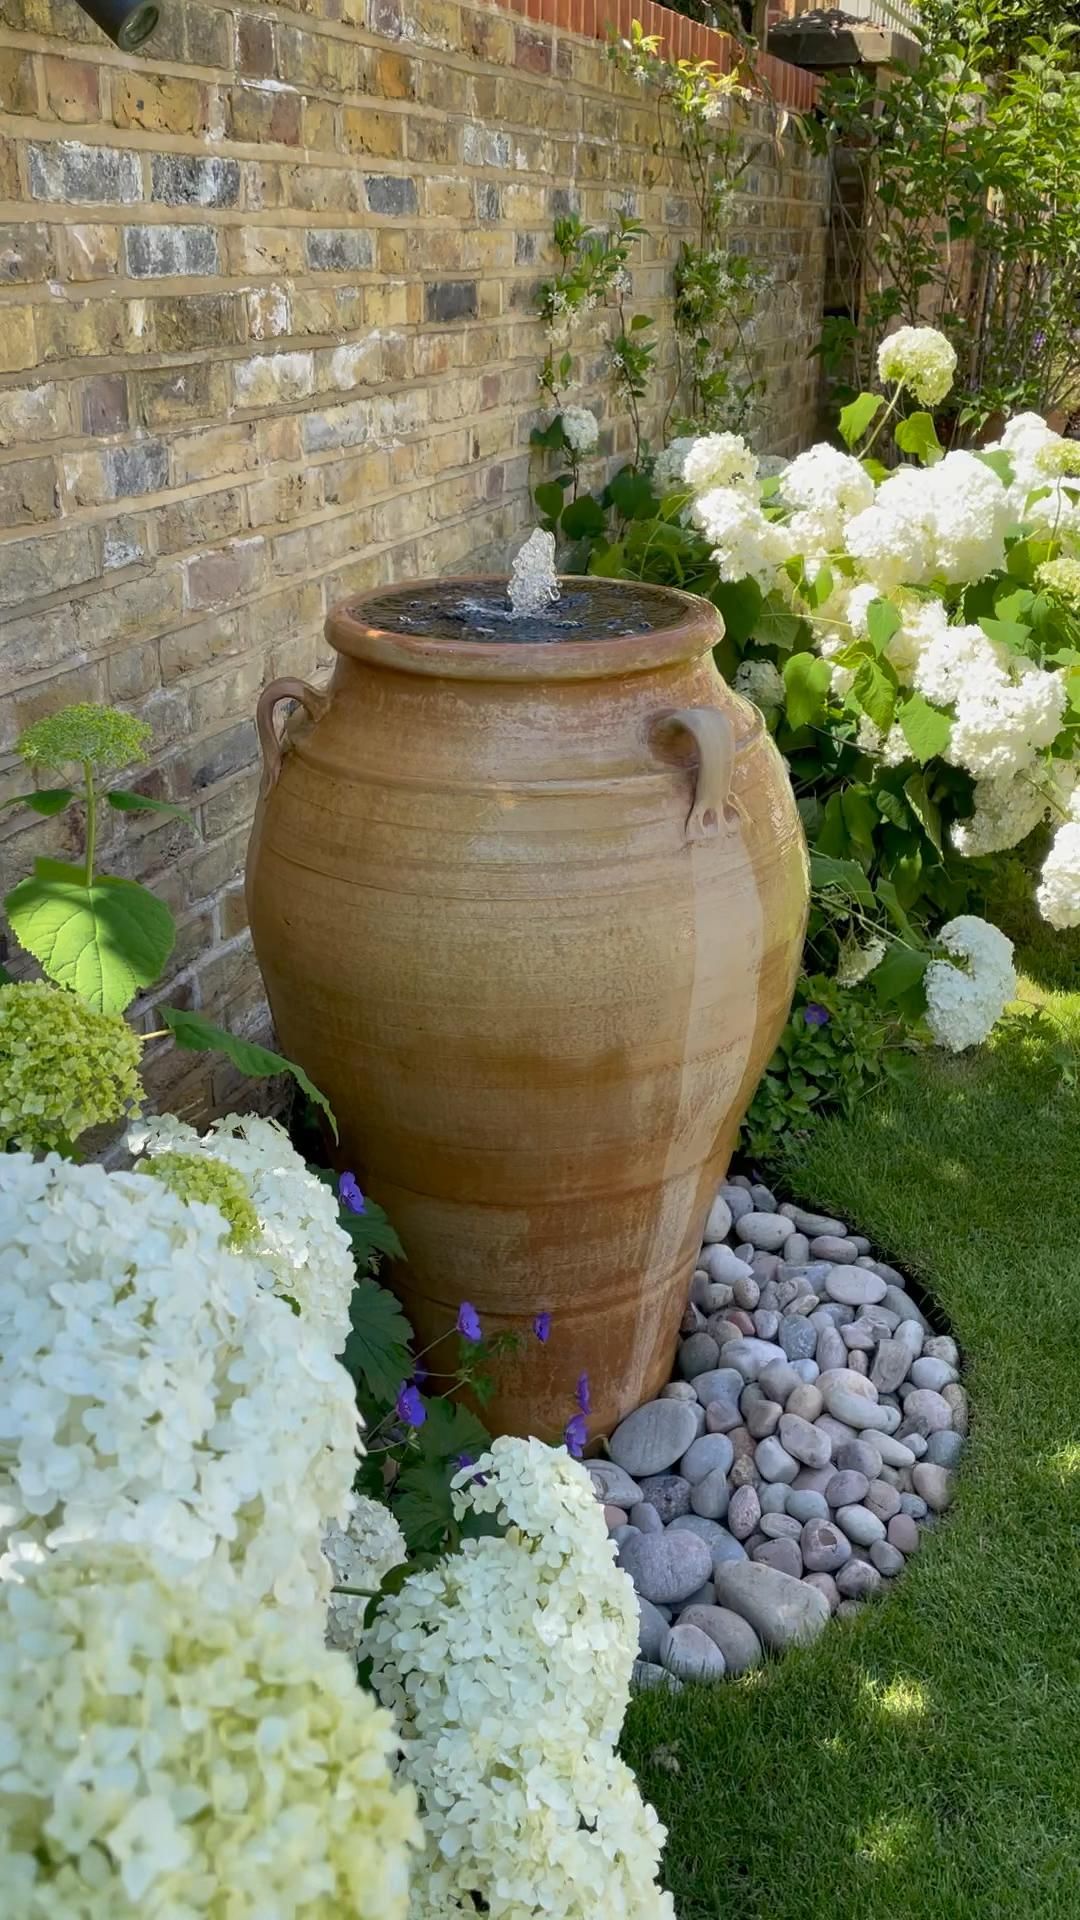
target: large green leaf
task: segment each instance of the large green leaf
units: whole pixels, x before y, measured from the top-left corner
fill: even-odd
[[[895,711],[897,684],[895,673],[891,668],[873,659],[864,659],[857,669],[853,692],[865,712],[884,735],[891,727]]]
[[[900,726],[915,758],[922,764],[943,753],[951,734],[951,721],[948,715],[932,705],[920,694],[916,693],[909,696],[899,708],[898,717]]]
[[[1015,478],[1015,470],[1009,453],[1003,449],[977,450],[974,456],[995,473],[1005,487],[1011,486]]]
[[[838,424],[841,435],[849,448],[853,447],[861,438],[886,403],[882,396],[864,391],[840,411]]]
[[[88,886],[83,868],[39,858],[31,875],[6,896],[5,909],[18,942],[39,961],[47,977],[72,990],[96,1010],[122,1013],[138,992],[160,976],[175,940],[175,925],[169,909],[151,892],[137,883],[113,876],[98,876]]]
[[[553,526],[557,524],[564,506],[564,489],[561,481],[551,480],[539,484],[534,490],[534,500],[539,510]]]
[[[74,797],[74,791],[68,787],[36,790],[12,796],[0,804],[0,808],[23,804],[40,815],[48,817],[62,812]]]
[[[897,1000],[920,982],[930,961],[930,954],[895,941],[870,977],[875,992],[882,1001],[889,1002]]]
[[[897,446],[903,452],[913,455],[924,465],[931,465],[943,457],[944,451],[937,434],[932,416],[928,412],[918,411],[898,423],[894,435]]]
[[[417,1436],[423,1458],[441,1462],[456,1462],[459,1456],[466,1454],[475,1459],[490,1446],[490,1435],[479,1419],[460,1403],[443,1397],[426,1400],[427,1419]]]
[[[876,905],[874,893],[863,869],[856,861],[841,859],[815,851],[811,851],[811,884],[815,891],[830,889],[838,890],[872,912]]]
[[[624,520],[649,519],[654,516],[657,503],[650,483],[646,476],[632,467],[628,466],[621,469],[609,483],[608,494],[613,504]]]
[[[180,820],[189,824],[195,824],[190,811],[171,803],[128,790],[115,789],[108,792],[105,797],[110,807],[121,812],[136,812],[149,811]]]
[[[924,775],[920,773],[912,775],[905,783],[904,792],[912,809],[936,851],[940,854],[942,850],[942,837],[940,809],[929,793]]]
[[[326,1115],[336,1140],[338,1133],[336,1119],[328,1100],[297,1063],[267,1048],[234,1035],[196,1013],[162,1005],[157,1010],[159,1016],[172,1034],[177,1045],[187,1050],[221,1052],[242,1072],[252,1078],[264,1078],[283,1073],[290,1074],[305,1093]]]
[[[593,496],[587,494],[565,507],[562,517],[562,532],[567,539],[575,539],[603,534],[606,524],[606,518],[602,508]]]
[[[786,693],[786,713],[788,722],[793,730],[821,721],[825,715],[827,694],[831,683],[831,668],[828,662],[815,653],[803,652],[791,656],[785,664],[783,671]]]
[[[738,582],[717,582],[710,596],[723,617],[726,636],[735,644],[741,646],[756,634],[756,625],[762,612],[763,598],[760,587],[750,577]]]
[[[350,1300],[350,1331],[342,1358],[347,1371],[380,1403],[392,1404],[399,1387],[411,1375],[413,1364],[410,1348],[412,1330],[395,1297],[368,1275],[358,1278]]]
[[[403,1466],[396,1482],[392,1502],[392,1510],[404,1534],[410,1553],[436,1552],[445,1545],[454,1520],[448,1473],[439,1465],[426,1460]]]
[[[867,611],[867,630],[872,645],[876,653],[881,654],[902,623],[900,613],[892,602],[885,598],[877,598],[871,602]]]

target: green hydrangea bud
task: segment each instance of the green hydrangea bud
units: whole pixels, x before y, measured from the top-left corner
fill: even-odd
[[[64,708],[35,722],[25,730],[17,743],[17,750],[29,766],[59,769],[75,763],[89,762],[98,770],[115,769],[145,760],[152,731],[147,724],[119,710],[95,704],[80,704]]]
[[[166,1152],[149,1157],[138,1164],[135,1171],[160,1180],[181,1199],[206,1203],[218,1209],[230,1227],[228,1244],[236,1249],[248,1244],[259,1234],[259,1221],[247,1183],[237,1170],[222,1160],[202,1153]]]
[[[142,1091],[139,1075],[142,1041],[119,1014],[96,1012],[70,991],[41,982],[0,985],[0,1151],[13,1147],[29,1151],[70,1151],[73,1142],[90,1127],[120,1120],[127,1112],[140,1110]]]
[[[1037,578],[1040,585],[1049,590],[1060,600],[1080,612],[1080,560],[1066,556],[1042,563],[1037,570]]]

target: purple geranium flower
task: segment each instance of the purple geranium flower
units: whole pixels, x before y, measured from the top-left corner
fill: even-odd
[[[830,1012],[821,1003],[807,1003],[804,1009],[804,1023],[811,1027],[822,1027],[830,1022],[831,1018]]]
[[[576,1395],[577,1404],[582,1414],[588,1414],[591,1409],[591,1402],[588,1373],[584,1371],[577,1382]]]
[[[456,1324],[456,1331],[467,1341],[475,1344],[482,1340],[482,1331],[480,1321],[474,1306],[467,1301],[463,1301],[459,1307]]]
[[[582,1458],[587,1437],[587,1424],[584,1414],[578,1413],[571,1417],[566,1426],[564,1434],[564,1442],[569,1453],[574,1459]]]
[[[544,1311],[535,1316],[532,1324],[535,1337],[542,1343],[546,1343],[550,1335],[552,1320],[551,1313]]]
[[[397,1413],[400,1419],[413,1428],[418,1428],[426,1421],[427,1413],[417,1388],[414,1384],[405,1383],[400,1387],[395,1404]]]
[[[338,1194],[341,1205],[349,1211],[356,1214],[363,1214],[366,1210],[365,1198],[360,1188],[354,1173],[347,1171],[341,1174],[338,1184]]]

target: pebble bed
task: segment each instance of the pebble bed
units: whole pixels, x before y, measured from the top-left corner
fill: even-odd
[[[833,1616],[846,1617],[889,1589],[952,1498],[954,1473],[969,1419],[955,1340],[934,1332],[897,1270],[872,1256],[870,1242],[843,1223],[777,1200],[767,1187],[736,1175],[722,1185],[710,1211],[671,1383],[622,1422],[608,1441],[608,1458],[587,1461],[622,1566],[633,1579],[641,1612],[636,1684],[677,1687],[686,1679],[714,1680],[755,1667],[765,1653],[815,1639]]]

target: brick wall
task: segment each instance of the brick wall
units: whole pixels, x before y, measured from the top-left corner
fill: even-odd
[[[10,749],[26,721],[77,698],[125,704],[152,723],[156,747],[146,790],[191,804],[198,826],[124,824],[102,848],[103,864],[155,884],[181,923],[169,995],[249,1032],[266,1020],[243,915],[242,867],[257,778],[252,709],[272,674],[318,675],[328,663],[321,630],[326,607],[352,590],[391,579],[500,563],[530,521],[528,444],[543,337],[531,310],[556,211],[573,204],[595,224],[630,204],[650,229],[634,267],[634,304],[657,315],[670,377],[670,267],[692,215],[683,179],[654,153],[655,107],[612,69],[596,39],[608,11],[595,0],[521,0],[530,19],[447,0],[309,0],[305,9],[163,0],[161,27],[137,56],[121,56],[70,0],[0,0],[0,802],[25,784]],[[808,358],[821,311],[825,180],[791,134],[781,154],[746,174],[738,241],[768,255],[776,280],[757,327],[775,410],[766,444],[792,451],[815,431],[817,363]],[[9,887],[35,852],[69,853],[72,822],[0,814],[0,879]],[[584,344],[582,400],[603,415],[602,462],[617,464],[630,445],[629,424],[612,410],[598,336]],[[616,9],[670,27],[677,52],[726,51],[723,41],[653,5]],[[231,1089],[198,1060],[168,1090],[177,1104],[221,1103]],[[813,82],[771,60],[772,89],[805,106]],[[156,1067],[159,1083],[177,1070],[171,1054]]]

